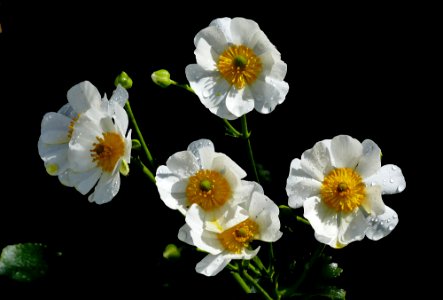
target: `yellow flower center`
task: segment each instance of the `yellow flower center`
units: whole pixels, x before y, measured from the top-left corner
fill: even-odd
[[[219,57],[217,65],[219,71],[223,78],[238,89],[244,88],[246,84],[250,85],[255,81],[262,70],[262,64],[260,58],[256,55],[252,49],[242,45],[238,46],[234,45],[227,48]]]
[[[249,243],[253,240],[255,235],[259,232],[259,225],[252,220],[248,219],[218,234],[218,238],[223,247],[227,250],[233,253],[240,253],[244,248],[248,247]]]
[[[366,196],[365,190],[365,186],[360,175],[352,169],[348,168],[339,168],[332,170],[324,179],[320,191],[322,201],[330,207],[338,212],[352,212],[362,203]]]
[[[96,138],[98,142],[93,144],[93,148],[90,152],[94,162],[96,162],[97,166],[101,168],[105,172],[111,173],[114,169],[115,165],[124,154],[125,152],[125,142],[123,138],[118,134],[114,132],[107,132],[103,134],[103,138],[97,136]]]
[[[72,118],[70,123],[68,127],[68,133],[67,135],[68,139],[71,139],[74,128],[75,123],[76,123],[80,116],[80,115],[79,113],[76,117]]]
[[[221,207],[224,204],[230,199],[232,195],[231,188],[228,182],[221,173],[211,170],[199,170],[197,173],[190,177],[186,190],[187,199],[189,206],[195,203],[199,205],[203,210],[208,211]]]

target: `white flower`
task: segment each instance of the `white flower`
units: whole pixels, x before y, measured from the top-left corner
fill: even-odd
[[[59,111],[46,113],[43,118],[41,125],[41,134],[38,143],[38,151],[41,158],[44,162],[45,168],[50,175],[58,176],[63,183],[63,178],[66,171],[69,167],[68,157],[67,159],[68,144],[71,138],[74,127],[80,115],[92,108],[99,109],[103,102],[102,102],[100,94],[94,85],[87,81],[84,81],[72,87],[67,93],[68,103],[61,107]],[[111,101],[123,105],[128,98],[128,94],[126,90],[119,85],[113,94]]]
[[[287,182],[286,190],[289,197],[289,206],[296,208],[304,206],[304,217],[308,219],[314,229],[317,240],[336,248],[341,248],[354,241],[361,240],[366,236],[370,239],[377,240],[387,235],[394,229],[398,222],[398,216],[392,209],[385,205],[382,199],[382,194],[391,194],[403,191],[406,185],[401,169],[394,165],[387,165],[381,166],[380,149],[372,140],[364,140],[361,144],[358,140],[346,135],[339,135],[330,140],[324,140],[315,144],[313,148],[303,152],[301,159],[294,159],[291,163],[290,172]]]
[[[169,157],[165,165],[160,166],[156,172],[156,184],[161,198],[169,208],[178,210],[184,215],[187,209],[194,203],[198,204],[208,213],[218,213],[220,209],[226,204],[235,205],[245,200],[247,196],[253,188],[252,183],[242,180],[246,175],[245,171],[238,166],[235,162],[226,155],[222,153],[215,152],[213,143],[209,140],[205,139],[201,139],[191,143],[185,151],[178,152]]]
[[[281,59],[281,55],[259,27],[257,23],[251,20],[242,18],[220,18],[212,21],[208,27],[202,30],[195,36],[194,41],[196,48],[195,52],[197,63],[186,66],[186,76],[191,86],[204,106],[219,117],[231,120],[238,118],[254,109],[261,113],[267,114],[274,110],[276,106],[284,101],[289,89],[287,82],[283,81],[287,71],[287,66]]]
[[[182,241],[195,246],[209,254],[196,265],[196,271],[207,276],[213,276],[217,274],[233,259],[251,259],[257,254],[260,248],[251,249],[251,242],[255,240],[259,240],[267,242],[275,242],[283,235],[280,231],[279,210],[275,203],[262,193],[264,192],[259,185],[255,183],[255,188],[250,194],[248,200],[241,206],[232,207],[224,211],[224,214],[215,220],[207,220],[207,214],[197,205],[192,205],[189,209],[186,215],[186,223],[179,231],[178,238]]]

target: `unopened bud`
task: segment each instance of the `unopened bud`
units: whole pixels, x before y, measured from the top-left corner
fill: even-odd
[[[163,88],[165,88],[169,86],[172,82],[172,81],[170,78],[170,74],[167,70],[163,69],[156,71],[151,74],[151,78],[153,82]]]
[[[120,75],[117,76],[114,83],[117,88],[118,84],[119,84],[126,89],[128,89],[132,87],[133,83],[132,79],[129,77],[127,73],[123,71]]]

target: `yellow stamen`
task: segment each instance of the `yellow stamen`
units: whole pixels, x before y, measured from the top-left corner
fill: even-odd
[[[320,191],[322,201],[331,208],[339,212],[351,212],[361,205],[366,196],[365,186],[360,175],[352,169],[348,168],[338,168],[333,170],[324,178]]]
[[[97,136],[96,138],[98,142],[93,144],[93,148],[90,152],[94,162],[96,162],[97,166],[101,168],[105,172],[111,173],[114,169],[115,165],[124,154],[125,150],[125,142],[121,135],[114,132],[107,132],[103,134],[103,138]]]
[[[217,65],[219,71],[223,78],[238,89],[241,89],[248,85],[252,84],[258,77],[262,70],[262,66],[261,59],[255,54],[253,50],[243,45],[234,45],[227,48],[219,57]]]
[[[189,206],[195,203],[202,207],[206,212],[220,207],[230,199],[232,194],[230,185],[221,173],[211,170],[199,170],[197,173],[190,177],[186,190],[187,201]]]
[[[71,139],[74,128],[75,123],[76,123],[80,116],[79,113],[76,117],[72,118],[72,119],[68,127],[68,132],[67,137],[68,135],[68,139]]]
[[[218,239],[225,249],[233,253],[240,253],[244,248],[248,247],[249,243],[253,240],[255,235],[259,232],[259,225],[252,220],[248,219],[218,234]]]

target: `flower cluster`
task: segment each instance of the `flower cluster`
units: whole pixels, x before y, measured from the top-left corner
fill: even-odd
[[[257,253],[260,248],[251,249],[251,241],[258,240],[269,242],[275,242],[281,237],[279,216],[279,210],[276,204],[265,195],[261,186],[257,183],[241,180],[247,175],[239,166],[223,153],[214,152],[214,146],[210,140],[202,139],[190,144],[187,150],[172,155],[168,160],[165,166],[161,166],[157,169],[156,180],[160,196],[167,206],[173,209],[177,209],[185,215],[186,224],[180,229],[178,238],[182,241],[195,246],[209,253],[196,267],[197,272],[210,276],[215,275],[219,272],[233,259],[252,259]]]
[[[284,209],[313,228],[317,242],[336,248],[342,248],[354,241],[362,240],[365,236],[372,240],[379,240],[392,232],[399,220],[394,210],[384,204],[382,195],[402,192],[407,185],[399,166],[381,164],[381,151],[376,143],[368,139],[361,142],[347,134],[320,141],[291,162],[286,184],[287,201],[278,205],[267,196],[259,182],[245,116],[253,110],[267,115],[286,99],[290,87],[284,80],[288,69],[276,48],[254,21],[242,18],[220,18],[212,21],[209,26],[197,33],[194,40],[197,64],[187,65],[185,72],[189,85],[180,84],[170,79],[169,71],[160,70],[152,74],[153,81],[161,87],[176,85],[194,93],[210,112],[223,119],[228,135],[247,141],[249,158],[255,176],[254,181],[245,180],[247,173],[226,154],[217,152],[211,139],[200,139],[189,144],[186,150],[178,152],[169,157],[164,165],[156,166],[130,109],[127,90],[121,86],[130,80],[126,75],[116,81],[116,88],[110,100],[101,97],[97,89],[87,80],[74,86],[67,93],[68,103],[57,112],[47,113],[43,118],[38,146],[39,153],[49,174],[58,177],[61,183],[86,195],[95,187],[88,200],[100,204],[111,201],[120,189],[120,173],[128,175],[132,144],[141,146],[149,160],[146,164],[141,157],[132,157],[157,188],[160,198],[166,206],[184,215],[184,225],[177,231],[179,240],[208,254],[196,265],[196,272],[212,277],[228,266],[236,274],[235,278],[246,292],[258,291],[268,300],[271,292],[278,300],[283,296],[297,295],[299,284],[286,288],[280,286],[272,259],[268,268],[264,267],[258,256],[261,242],[275,243],[285,234],[298,233],[281,230],[280,210]],[[131,140],[131,132],[128,128],[128,112],[139,139]],[[242,130],[237,130],[229,121],[241,118]],[[267,279],[272,291],[267,293],[260,283]],[[245,265],[232,262],[234,260],[248,261]],[[296,214],[303,207],[303,218]],[[253,259],[258,268],[248,264]],[[248,270],[253,270],[254,276],[249,275]]]

